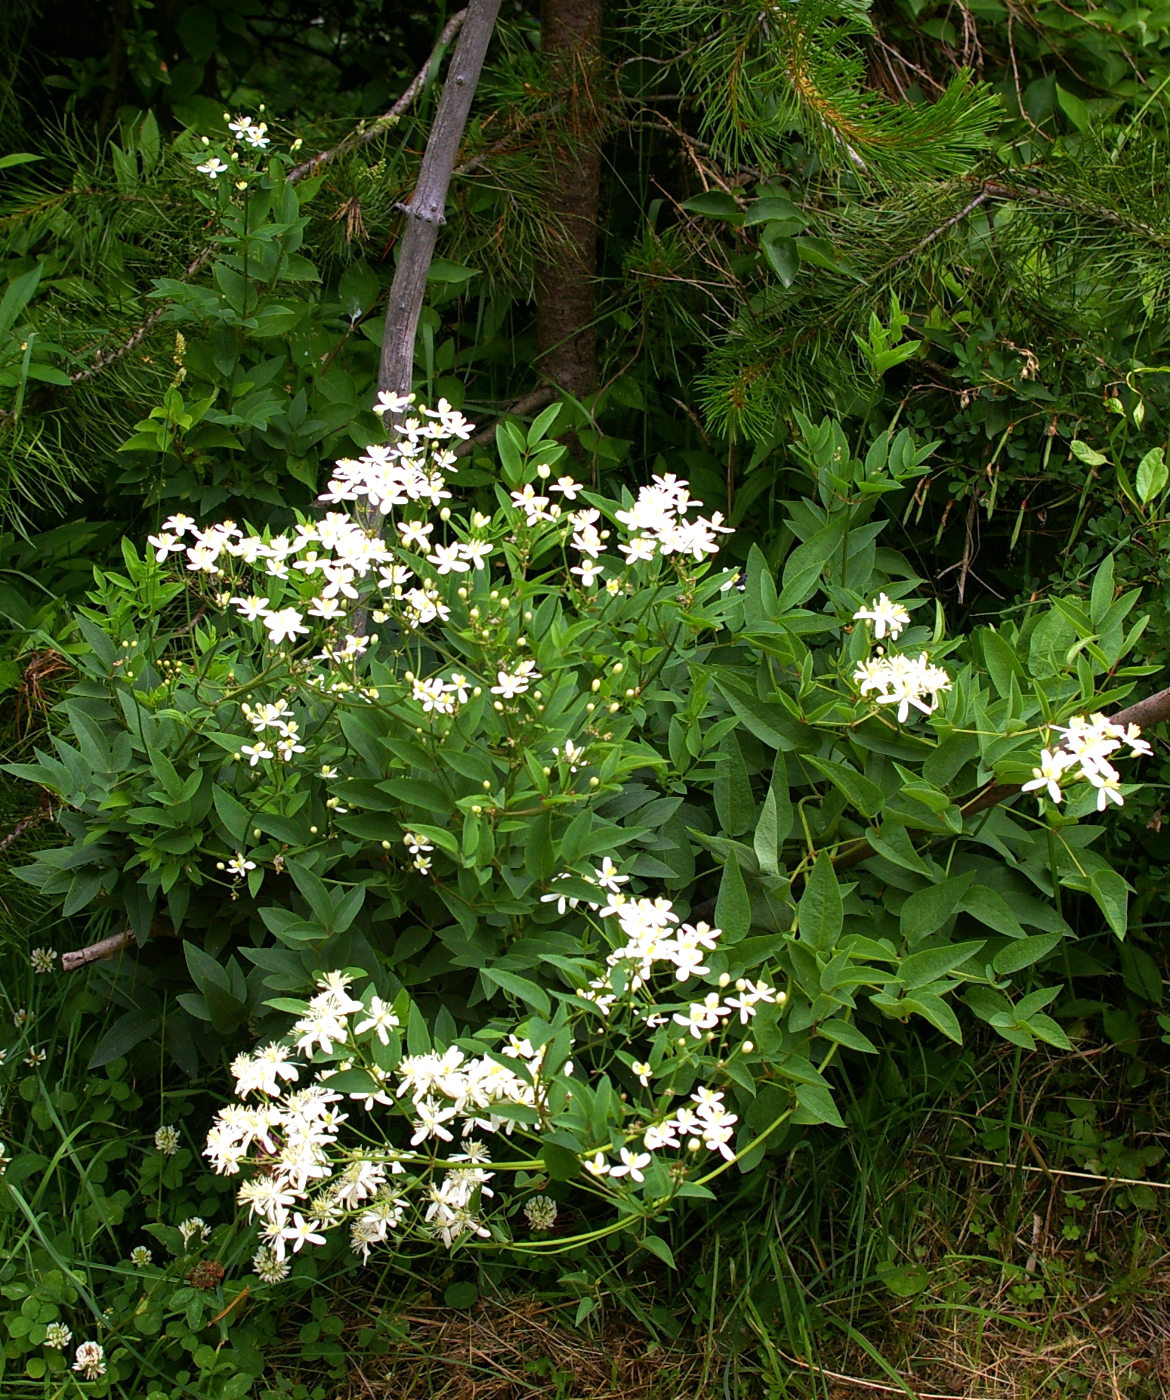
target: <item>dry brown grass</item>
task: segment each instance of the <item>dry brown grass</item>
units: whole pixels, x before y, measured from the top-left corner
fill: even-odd
[[[506,1400],[649,1400],[715,1400],[716,1390],[704,1381],[705,1359],[692,1348],[670,1350],[657,1345],[635,1325],[615,1319],[591,1338],[565,1325],[566,1309],[530,1299],[494,1302],[482,1301],[470,1310],[452,1310],[437,1306],[413,1306],[396,1315],[395,1322],[406,1331],[386,1355],[355,1367],[336,1400]]]

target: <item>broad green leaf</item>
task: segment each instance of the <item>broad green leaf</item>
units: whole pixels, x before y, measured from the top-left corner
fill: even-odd
[[[729,853],[722,873],[715,911],[716,926],[721,929],[724,943],[736,943],[746,936],[751,927],[751,913],[750,900],[737,858],[734,853]]]
[[[866,838],[874,851],[893,863],[905,869],[933,878],[933,872],[916,849],[906,827],[894,821],[884,821],[879,828],[870,829],[866,834]]]
[[[1118,938],[1124,938],[1127,930],[1129,886],[1122,876],[1112,869],[1103,868],[1093,870],[1084,875],[1066,875],[1061,878],[1063,884],[1091,895],[1097,903],[1111,928]]]
[[[921,940],[938,930],[957,912],[974,877],[974,872],[967,872],[929,885],[913,894],[903,904],[900,916],[900,929],[902,937],[912,944]]]
[[[1041,960],[1062,941],[1061,934],[1041,934],[1015,940],[1000,950],[992,960],[992,967],[999,974],[1003,976],[1011,975]]]
[[[716,813],[722,832],[736,838],[750,829],[755,825],[756,808],[747,769],[735,732],[731,731],[724,738],[720,746],[713,791]]]
[[[822,1021],[817,1027],[817,1034],[826,1039],[862,1053],[878,1053],[878,1047],[852,1022],[837,1017]]]
[[[910,954],[896,970],[899,979],[906,988],[913,989],[923,987],[944,977],[967,961],[984,946],[985,940],[974,940],[965,942],[926,949]]]
[[[795,1086],[795,1096],[799,1106],[793,1117],[793,1122],[809,1124],[823,1123],[844,1129],[845,1124],[833,1100],[832,1094],[824,1083],[809,1084],[800,1083]]]
[[[864,775],[844,764],[808,754],[806,761],[820,772],[849,799],[850,803],[867,818],[873,818],[881,811],[885,800],[881,789]]]
[[[961,1044],[962,1038],[960,1025],[953,1010],[941,997],[921,991],[916,996],[904,998],[901,1003],[923,1017],[956,1044]]]
[[[513,972],[490,965],[486,965],[479,968],[479,977],[491,982],[546,1018],[551,1015],[551,1002],[547,993],[537,984]]]
[[[1139,498],[1143,504],[1147,504],[1162,493],[1170,475],[1164,459],[1164,449],[1159,446],[1152,449],[1144,455],[1137,469],[1135,483]]]
[[[753,847],[762,872],[771,875],[779,875],[781,868],[781,849],[791,830],[793,822],[793,810],[789,794],[785,761],[782,752],[777,752],[772,777],[753,839]]]
[[[843,923],[843,909],[841,892],[831,858],[824,851],[817,856],[798,903],[798,927],[801,940],[816,950],[826,950],[834,947],[840,935]]]
[[[1019,939],[1025,938],[1024,930],[1011,906],[999,893],[983,884],[974,884],[966,891],[960,907],[983,924],[998,933]]]
[[[908,1298],[923,1292],[929,1286],[930,1276],[925,1266],[918,1264],[903,1264],[885,1263],[877,1267],[876,1273],[879,1280],[895,1297]]]
[[[640,1242],[645,1249],[673,1269],[677,1267],[674,1256],[668,1244],[660,1237],[653,1235],[647,1235]]]

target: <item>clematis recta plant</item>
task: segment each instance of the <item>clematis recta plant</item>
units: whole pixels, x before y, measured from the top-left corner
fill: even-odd
[[[792,546],[778,571],[753,547],[740,569],[718,561],[730,529],[663,466],[648,484],[615,500],[574,480],[553,437],[558,408],[497,431],[495,463],[454,454],[473,426],[452,404],[414,405],[387,395],[396,439],[337,464],[316,512],[277,531],[171,514],[119,574],[101,574],[80,623],[84,675],[61,706],[52,748],[12,770],[55,791],[67,844],[41,853],[24,875],[70,911],[123,912],[141,950],[105,972],[129,1007],[103,1053],[124,1053],[156,1028],[164,997],[175,1056],[230,1053],[242,1101],[221,1113],[207,1150],[217,1170],[245,1175],[242,1200],[260,1224],[268,1274],[344,1225],[360,1254],[412,1234],[460,1245],[545,1248],[628,1228],[650,1239],[652,1219],[730,1170],[750,1170],[809,1122],[838,1123],[830,1062],[878,1052],[884,1024],[919,1019],[958,1042],[964,1015],[980,1018],[1016,1044],[1067,1044],[1041,973],[1072,930],[1060,890],[1086,893],[1089,916],[1124,934],[1127,886],[1096,850],[1098,806],[1126,795],[1116,757],[1148,750],[1138,731],[1103,718],[1149,668],[1126,663],[1142,629],[1104,567],[1090,592],[954,638],[921,598],[907,562],[879,544],[881,499],[919,473],[927,450],[889,434],[856,460],[832,423],[802,426],[806,493],[788,506]],[[571,1190],[581,1227],[543,1232]],[[979,806],[991,782],[1044,795]],[[1075,760],[1054,776],[1055,733]]]

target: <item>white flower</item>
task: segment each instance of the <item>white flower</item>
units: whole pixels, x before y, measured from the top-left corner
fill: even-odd
[[[226,862],[225,870],[237,879],[243,878],[247,872],[256,868],[256,863],[245,858],[242,852],[238,852]],[[271,752],[266,756],[271,757]]]
[[[265,746],[262,741],[254,745],[241,745],[240,754],[249,758],[249,766],[254,767],[261,761],[274,758],[274,752]]]
[[[587,1172],[595,1176],[602,1176],[610,1174],[611,1168],[602,1151],[598,1151],[591,1156],[585,1159],[584,1165]]]
[[[150,1265],[152,1261],[152,1253],[150,1249],[142,1245],[132,1248],[130,1255],[130,1261],[133,1266],[138,1269],[144,1268]]]
[[[290,1269],[288,1261],[282,1258],[269,1246],[261,1245],[252,1256],[252,1269],[262,1281],[271,1284],[279,1282],[288,1276]]]
[[[874,635],[877,640],[883,639],[888,631],[891,638],[896,640],[901,633],[910,624],[910,614],[903,604],[892,601],[884,592],[867,608],[859,609],[853,616],[854,621],[869,620],[874,623]]]
[[[291,1242],[294,1254],[306,1244],[322,1245],[326,1243],[325,1236],[319,1232],[323,1228],[321,1222],[312,1216],[306,1218],[301,1212],[294,1212],[292,1222],[284,1226],[280,1233],[280,1239]]]
[[[175,1127],[167,1125],[159,1128],[156,1132],[154,1139],[155,1149],[165,1156],[173,1155],[178,1151],[180,1144],[180,1134]]]
[[[384,391],[378,393],[378,402],[373,408],[373,412],[380,415],[388,412],[395,416],[404,412],[414,400],[414,394],[400,395]]]
[[[400,1021],[390,1005],[375,994],[371,1000],[368,1016],[354,1027],[355,1035],[361,1035],[370,1030],[374,1030],[383,1046],[388,1044],[389,1030],[399,1027]]]
[[[924,652],[916,659],[904,655],[879,656],[857,666],[853,678],[863,696],[871,690],[878,690],[877,704],[897,704],[899,723],[906,722],[911,704],[927,716],[937,708],[939,693],[951,688],[951,680],[943,669],[932,664]]]
[[[39,974],[44,974],[52,972],[58,955],[57,950],[40,947],[32,949],[30,953],[30,964],[34,973]]]
[[[277,611],[267,613],[263,619],[271,641],[276,645],[285,640],[292,640],[295,636],[307,634],[309,629],[303,625],[303,615],[294,606]]]
[[[558,1213],[558,1208],[556,1202],[546,1195],[537,1195],[529,1199],[524,1206],[524,1213],[532,1230],[540,1232],[550,1230],[555,1223]]]
[[[652,1159],[651,1154],[647,1152],[642,1153],[632,1152],[623,1146],[619,1151],[620,1162],[610,1168],[610,1177],[618,1177],[629,1174],[631,1181],[640,1183],[644,1181],[643,1169],[651,1163]]]
[[[65,1324],[56,1321],[47,1324],[44,1345],[57,1350],[62,1350],[68,1346],[72,1339],[71,1329]]]
[[[1063,797],[1060,782],[1061,776],[1078,761],[1076,756],[1063,747],[1055,750],[1043,749],[1040,758],[1040,766],[1033,768],[1033,780],[1021,785],[1021,791],[1031,791],[1046,788],[1050,799],[1055,803],[1059,803]]]
[[[84,1341],[76,1350],[72,1370],[79,1372],[86,1380],[95,1380],[105,1374],[104,1348],[95,1341]]]
[[[594,870],[596,883],[602,888],[612,893],[620,893],[620,886],[628,881],[630,877],[621,873],[610,857],[606,856],[603,860],[602,865]]]
[[[204,163],[196,166],[197,171],[205,174],[212,180],[216,179],[218,175],[227,171],[229,167],[217,157],[213,157]]]

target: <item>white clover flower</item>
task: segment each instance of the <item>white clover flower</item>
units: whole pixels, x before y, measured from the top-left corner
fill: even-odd
[[[201,1217],[194,1216],[181,1221],[177,1227],[180,1233],[184,1247],[188,1249],[193,1241],[200,1243],[205,1242],[211,1237],[211,1230]]]
[[[150,1249],[142,1245],[132,1248],[130,1255],[130,1262],[137,1269],[141,1269],[150,1265],[152,1261],[152,1253]]]
[[[164,1125],[157,1130],[154,1137],[155,1149],[165,1156],[173,1155],[178,1151],[180,1144],[180,1134],[174,1126]]]
[[[35,974],[46,974],[52,972],[58,955],[57,950],[38,947],[31,950],[30,955],[30,964]]]
[[[524,1205],[524,1213],[531,1229],[538,1232],[549,1231],[555,1223],[558,1213],[557,1203],[546,1195],[537,1195],[530,1198]]]
[[[882,640],[888,632],[892,640],[896,640],[910,623],[910,615],[904,604],[892,601],[884,592],[867,608],[860,608],[853,616],[854,621],[869,620],[874,624],[874,635],[877,640]]]
[[[72,1336],[71,1329],[65,1324],[55,1320],[47,1325],[44,1345],[57,1350],[63,1350],[71,1344]]]
[[[77,1347],[72,1368],[88,1380],[96,1380],[105,1374],[104,1348],[95,1341],[85,1341]]]
[[[288,1276],[291,1267],[288,1261],[279,1256],[270,1246],[261,1245],[254,1254],[251,1261],[252,1269],[263,1282],[271,1284],[278,1283]]]

